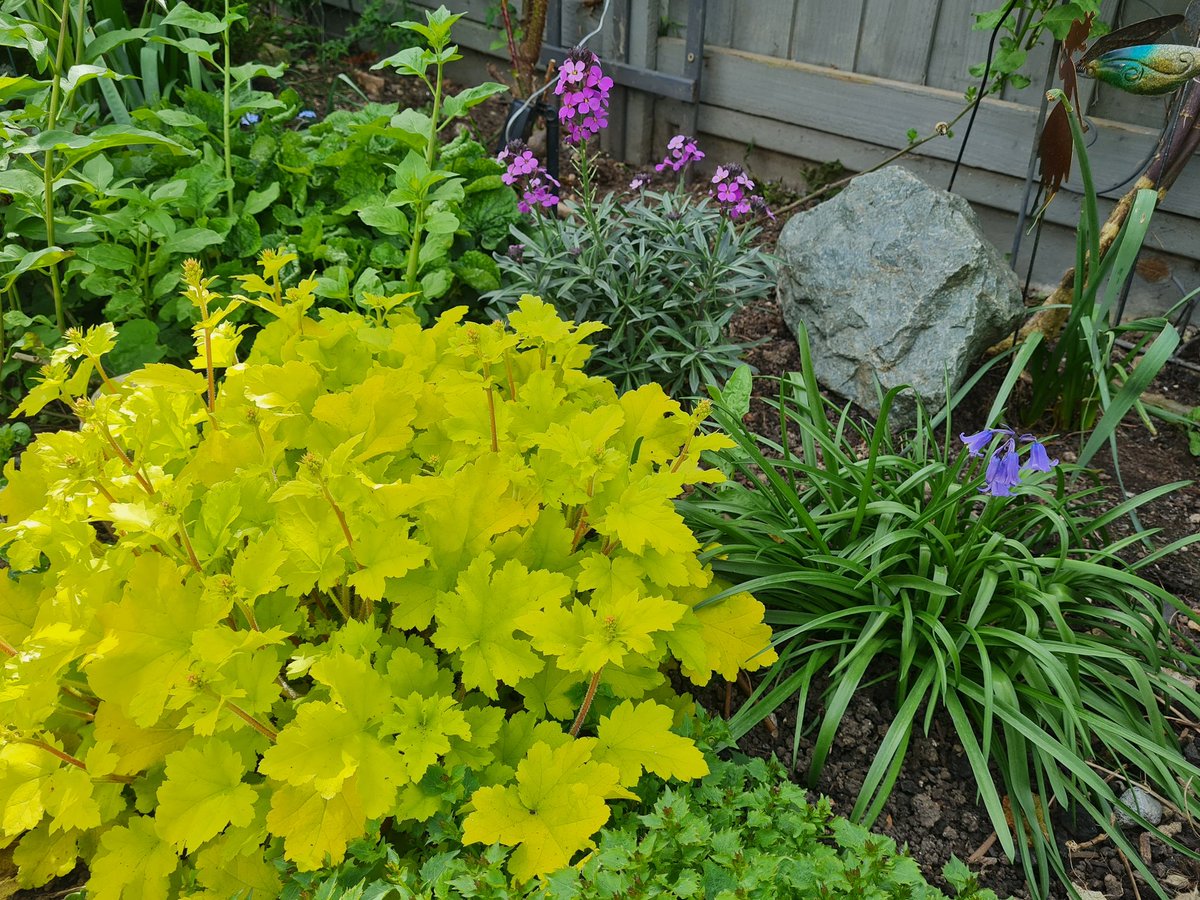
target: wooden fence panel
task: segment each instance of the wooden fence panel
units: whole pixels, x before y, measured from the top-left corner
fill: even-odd
[[[918,85],[924,83],[933,37],[930,27],[936,20],[940,0],[867,0],[864,12],[854,71],[861,74],[881,77]]]
[[[793,18],[790,59],[847,71],[853,71],[856,56],[865,0],[842,0],[833,4],[822,0],[796,0],[796,10]]]
[[[979,0],[942,0],[933,36],[933,43],[924,83],[929,86],[962,92],[979,83],[979,77],[970,75],[969,70],[972,65],[984,63],[987,54],[990,32],[973,30],[974,15],[981,7]]]
[[[751,0],[741,3],[741,14],[734,16],[731,47],[773,57],[788,58],[792,26],[797,0]],[[748,6],[753,6],[753,11],[748,10]]]

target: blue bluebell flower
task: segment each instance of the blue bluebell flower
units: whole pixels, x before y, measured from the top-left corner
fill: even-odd
[[[1009,437],[992,455],[989,461],[985,476],[986,485],[980,489],[994,496],[1011,496],[1011,488],[1020,482],[1020,469],[1015,440]]]
[[[244,127],[249,127],[255,125],[261,121],[261,115],[254,113],[246,113],[240,119],[239,124]]]
[[[978,457],[983,455],[983,451],[988,447],[996,433],[993,429],[985,429],[970,435],[960,434],[960,440],[966,445],[969,455],[973,457]]]
[[[316,120],[318,114],[313,110],[302,110],[297,114],[297,118],[299,119],[311,121]]]
[[[1018,437],[1012,429],[1001,426],[993,429],[987,428],[970,435],[960,434],[960,439],[966,447],[969,456],[975,457],[988,456],[984,479],[985,483],[979,490],[984,493],[1003,497],[1012,495],[1012,488],[1018,486],[1023,472],[1050,472],[1058,463],[1058,459],[1050,459],[1043,444],[1030,434],[1023,434]],[[1018,443],[1031,445],[1028,458],[1022,467],[1017,447]],[[1007,438],[989,453],[984,453],[997,435]]]
[[[1032,440],[1031,443],[1029,456],[1025,467],[1027,470],[1040,472],[1050,472],[1052,468],[1058,465],[1059,459],[1049,459],[1046,449],[1038,440]]]

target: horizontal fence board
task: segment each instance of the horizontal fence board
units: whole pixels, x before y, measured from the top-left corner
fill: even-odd
[[[962,94],[720,48],[708,48],[701,94],[704,105],[742,111],[767,120],[780,121],[898,149],[906,146],[910,127],[927,134],[937,122],[950,122],[963,108]],[[1038,114],[1036,108],[987,98],[981,106],[964,158],[966,165],[1024,179]],[[1151,129],[1096,118],[1094,123],[1096,136],[1090,154],[1095,181],[1101,186],[1121,182],[1152,149],[1157,133]],[[1168,196],[1166,208],[1200,219],[1200,179],[1184,175]],[[965,118],[954,128],[954,139],[930,141],[917,150],[918,155],[954,160],[965,132]],[[659,64],[665,71],[681,71],[682,40],[660,39]],[[744,133],[747,139],[757,135],[757,126]]]

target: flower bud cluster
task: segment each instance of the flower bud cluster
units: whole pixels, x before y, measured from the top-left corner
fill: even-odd
[[[554,208],[560,201],[554,190],[561,184],[547,172],[530,149],[520,139],[509,143],[505,149],[498,155],[497,160],[507,166],[506,171],[501,177],[504,182],[515,187],[522,195],[518,202],[518,208],[523,213],[528,213],[537,208]]]

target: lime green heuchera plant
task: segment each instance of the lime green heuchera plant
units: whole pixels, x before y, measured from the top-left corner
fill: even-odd
[[[455,309],[424,330],[400,297],[371,297],[371,316],[322,310],[312,318],[313,280],[284,289],[278,273],[293,255],[268,253],[261,274],[240,277],[245,296],[222,299],[194,261],[185,267],[186,293],[199,309],[197,372],[155,363],[114,384],[102,365],[115,336],[110,325],[73,335],[22,408],[28,414],[55,400],[72,404],[80,428],[38,436],[0,494],[0,547],[10,566],[0,577],[0,846],[12,843],[22,885],[37,885],[87,862],[90,897],[277,896],[279,857],[306,871],[340,861],[350,840],[384,829],[422,851],[424,822],[436,816],[461,828],[463,841],[515,847],[508,869],[521,882],[568,864],[610,817],[609,801],[627,797],[644,772],[688,780],[708,771],[693,741],[673,731],[690,705],[666,679],[672,658],[696,684],[773,662],[762,606],[747,593],[702,606],[720,589],[671,500],[690,484],[722,477],[698,464],[701,451],[729,445],[727,437],[698,431],[707,409],[686,413],[654,384],[618,397],[610,382],[580,372],[595,325],[572,326],[536,297],[523,298],[508,327],[465,324]],[[240,302],[274,313],[245,363],[236,361],[240,334],[225,317]]]

